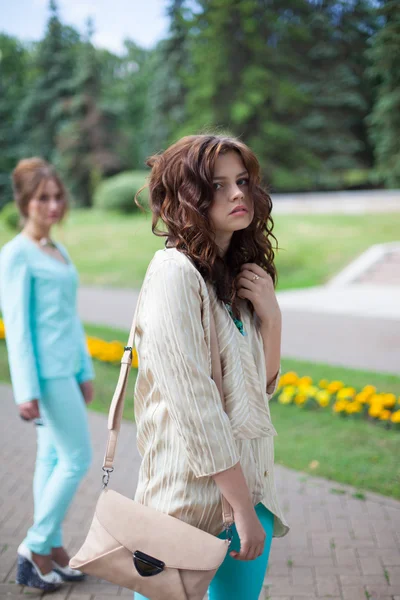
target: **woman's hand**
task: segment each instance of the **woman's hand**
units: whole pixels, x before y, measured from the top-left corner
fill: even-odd
[[[89,380],[84,382],[80,383],[80,388],[86,405],[90,404],[93,400],[94,394],[94,389],[92,381]]]
[[[242,264],[241,271],[236,279],[237,291],[239,297],[248,300],[253,304],[254,310],[260,321],[262,326],[272,326],[281,322],[281,312],[277,300],[272,279],[270,275],[264,271],[261,267],[253,263]]]
[[[19,414],[23,420],[30,421],[37,418],[40,418],[40,415],[38,401],[39,400],[35,399],[18,405]]]
[[[240,541],[240,552],[232,551],[230,552],[230,556],[237,560],[253,560],[262,555],[263,554],[266,535],[253,507],[251,511],[236,512],[234,513],[235,523]]]

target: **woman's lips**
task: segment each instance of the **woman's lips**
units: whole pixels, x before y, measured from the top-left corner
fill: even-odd
[[[231,215],[243,215],[248,213],[248,211],[246,207],[242,206],[238,206],[229,213]]]

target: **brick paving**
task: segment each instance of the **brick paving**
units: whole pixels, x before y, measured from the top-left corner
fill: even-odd
[[[364,500],[354,497],[355,488],[308,475],[277,465],[276,470],[277,487],[291,530],[284,538],[274,538],[264,590],[260,600],[315,600],[320,599],[341,600],[400,600],[400,502],[376,494],[366,493]],[[24,597],[39,598],[41,593],[15,585],[16,549],[32,520],[32,505],[31,484],[35,453],[34,426],[21,422],[17,417],[9,386],[0,385],[0,439],[1,453],[0,482],[0,599],[11,599]],[[72,554],[80,546],[91,520],[96,500],[101,488],[101,469],[106,433],[106,416],[90,412],[90,421],[94,450],[93,466],[79,491],[65,523],[65,543]],[[111,486],[124,494],[132,495],[135,488],[139,459],[136,447],[134,425],[126,423],[122,428],[116,460],[116,470],[111,479]],[[52,600],[110,600],[114,597],[132,597],[132,592],[93,578],[88,578],[84,583],[65,585],[60,591],[51,595]],[[132,398],[132,389],[127,398]]]

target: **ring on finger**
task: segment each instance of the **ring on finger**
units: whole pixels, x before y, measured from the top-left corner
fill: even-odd
[[[260,279],[259,275],[255,274],[252,278],[252,281],[256,281],[256,280]]]

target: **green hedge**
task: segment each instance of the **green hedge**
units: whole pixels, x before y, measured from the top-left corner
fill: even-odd
[[[124,213],[128,213],[140,210],[135,203],[135,195],[146,182],[147,172],[143,171],[127,171],[111,177],[105,180],[98,185],[94,194],[94,206],[103,210],[110,211],[114,211]],[[146,188],[141,193],[139,199],[140,204],[146,209],[149,207],[149,200],[148,189]]]
[[[19,212],[14,202],[10,202],[5,205],[1,211],[0,216],[1,221],[4,223],[7,228],[11,230],[16,231],[20,228],[20,217]]]

